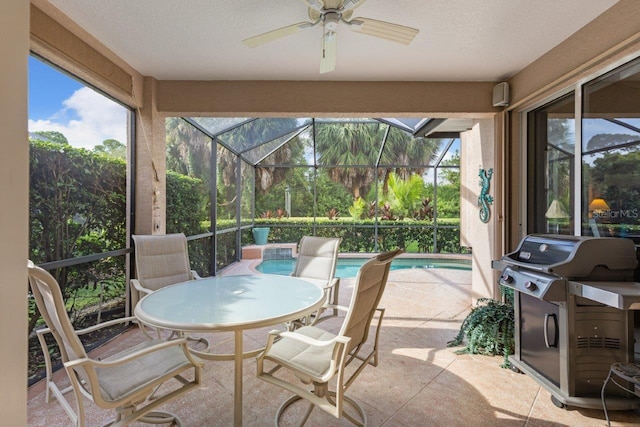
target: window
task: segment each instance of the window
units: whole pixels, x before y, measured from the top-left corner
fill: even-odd
[[[640,244],[640,60],[636,60],[586,84],[583,89],[582,146],[582,214],[583,234],[590,235],[631,237]]]
[[[30,159],[30,259],[50,272],[58,280],[75,328],[80,328],[111,318],[123,317],[126,311],[127,206],[128,188],[127,164],[131,111],[78,80],[35,57],[29,59],[29,131]],[[30,341],[29,382],[39,379],[38,365],[43,366],[37,358],[41,351],[34,337]],[[34,303],[30,307],[29,331],[42,323]]]
[[[529,138],[534,143],[529,145],[528,160],[528,174],[530,183],[529,188],[533,190],[528,193],[528,232],[540,233],[573,234],[573,214],[572,216],[575,157],[575,96],[571,93],[528,114]]]

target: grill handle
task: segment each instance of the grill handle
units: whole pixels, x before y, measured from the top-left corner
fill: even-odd
[[[545,313],[544,324],[544,338],[545,344],[548,349],[552,347],[557,348],[557,338],[558,322],[556,314]],[[548,328],[549,318],[553,318],[554,322],[554,342],[550,345],[549,339]]]

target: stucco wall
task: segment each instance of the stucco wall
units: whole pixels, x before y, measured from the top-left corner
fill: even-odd
[[[499,176],[496,159],[496,142],[493,119],[483,119],[475,121],[471,130],[461,134],[461,244],[472,248],[472,291],[474,300],[483,297],[494,297],[495,273],[491,268],[491,262],[501,250],[501,241],[496,237],[499,216],[497,209],[500,196],[496,191],[496,182]],[[488,194],[496,200],[489,206],[490,214],[487,224],[480,219],[478,201],[481,191],[480,178],[479,173],[481,169],[488,172],[490,168],[494,172],[491,179]]]
[[[22,0],[3,0],[0,4],[0,57],[2,61],[0,76],[0,126],[2,130],[0,142],[0,196],[2,200],[0,215],[0,362],[2,368],[2,396],[0,400],[0,424],[6,426],[26,426],[27,340],[27,279],[26,267],[28,252],[28,171],[27,116],[27,77],[29,37],[29,3]]]

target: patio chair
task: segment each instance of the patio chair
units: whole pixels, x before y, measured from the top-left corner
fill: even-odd
[[[182,233],[160,235],[132,235],[135,247],[135,260],[136,278],[130,280],[131,288],[132,306],[135,306],[142,297],[164,287],[178,283],[201,278],[195,270],[191,270],[186,236]],[[199,337],[187,336],[187,339],[200,342],[209,348],[209,342],[205,338]],[[147,334],[147,327],[141,325],[142,330]]]
[[[297,261],[292,276],[304,279],[315,284],[324,290],[327,299],[325,306],[317,313],[313,315],[314,323],[318,321],[322,312],[330,305],[334,306],[338,306],[339,287],[340,279],[335,274],[339,248],[342,238],[330,238],[311,236],[303,236],[299,243],[298,256]],[[338,314],[337,309],[333,309],[333,316],[326,316],[323,318],[334,317]],[[308,318],[301,323],[309,324],[312,319]]]
[[[132,293],[136,300],[131,302],[134,307],[141,297],[165,286],[201,278],[195,270],[191,270],[186,236],[182,233],[160,235],[132,235],[135,248],[135,257],[136,279],[131,279]]]
[[[71,387],[61,391],[51,379],[47,378],[46,392],[47,402],[51,391],[62,405],[76,427],[85,427],[85,397],[102,409],[116,409],[116,418],[109,426],[126,426],[135,421],[182,425],[180,420],[175,414],[154,410],[169,400],[197,387],[200,383],[203,362],[190,353],[185,339],[166,340],[148,340],[101,360],[90,357],[79,339],[79,335],[119,323],[134,322],[135,318],[129,317],[103,323],[81,331],[75,331],[68,316],[60,288],[54,277],[46,271],[29,261],[28,268],[28,279],[36,304],[58,345],[65,370],[71,382]],[[161,386],[174,378],[179,387],[173,386],[152,399],[148,398]],[[70,390],[74,391],[76,402],[76,412],[72,409],[63,395]],[[189,380],[182,375],[189,373],[193,368],[193,380]]]
[[[316,406],[337,418],[344,417],[356,425],[366,425],[366,416],[363,410],[355,401],[344,394],[367,365],[377,366],[379,335],[384,309],[377,308],[386,285],[391,262],[403,250],[397,250],[378,255],[366,262],[360,269],[357,275],[351,301],[349,307],[337,307],[347,313],[338,333],[334,334],[313,325],[303,326],[294,331],[271,331],[265,349],[257,358],[257,375],[260,379],[295,393],[295,395],[283,403],[278,410],[275,419],[277,426],[285,411],[294,403],[302,399],[308,400],[311,405],[304,415],[300,425],[304,424]],[[366,345],[367,350],[363,350],[367,341],[375,312],[379,313],[372,345]],[[344,410],[345,402],[357,411],[359,419],[355,418]],[[356,361],[353,372],[345,382],[345,368]],[[313,385],[311,389],[290,380],[296,377],[305,385]],[[265,361],[276,365],[269,370],[265,371]],[[278,371],[283,368],[285,372],[277,375]],[[293,373],[295,377],[288,374]]]

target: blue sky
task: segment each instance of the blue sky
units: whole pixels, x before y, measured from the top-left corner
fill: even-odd
[[[29,58],[29,131],[58,131],[66,136],[71,145],[90,149],[99,144],[106,139],[116,139],[123,143],[127,143],[127,109],[99,93],[34,57]]]

